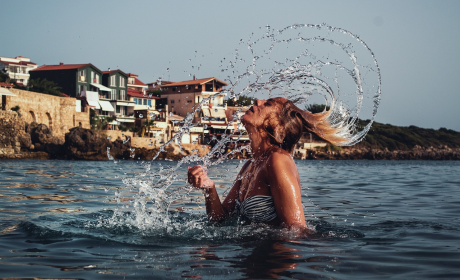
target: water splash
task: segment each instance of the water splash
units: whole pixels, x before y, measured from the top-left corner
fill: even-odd
[[[344,29],[321,24],[295,24],[276,31],[268,25],[251,34],[247,40],[241,39],[239,43],[242,49],[236,49],[232,58],[221,58],[219,69],[229,86],[221,92],[233,99],[243,96],[265,99],[277,96],[281,96],[295,102],[298,107],[303,109],[302,105],[317,103],[330,107],[326,121],[339,131],[338,135],[348,140],[342,145],[352,145],[362,140],[372,125],[380,102],[381,90],[381,79],[380,70],[374,54],[365,42],[356,35]],[[125,187],[116,192],[116,198],[119,205],[111,218],[104,221],[115,225],[128,224],[141,230],[164,229],[174,227],[168,210],[175,204],[184,201],[199,206],[203,201],[202,197],[190,195],[194,190],[186,183],[185,170],[179,172],[182,166],[200,163],[206,170],[236,156],[237,153],[250,152],[250,146],[243,146],[229,151],[225,148],[231,143],[236,147],[239,140],[245,133],[238,119],[236,126],[230,122],[220,139],[212,138],[215,143],[210,152],[202,156],[196,153],[184,157],[177,162],[158,163],[159,169],[151,170],[152,162],[143,162],[146,171],[122,178]],[[213,96],[202,99],[184,119],[178,123],[180,129],[171,139],[161,146],[152,161],[156,161],[161,153],[166,152],[166,147],[173,143],[177,143],[180,151],[183,151],[181,140],[183,135],[190,133],[191,129],[202,124],[193,122],[193,116],[201,110],[202,105],[210,102]],[[369,120],[363,127],[358,126],[360,118]],[[235,120],[244,108],[240,108],[234,115]],[[156,81],[161,84],[163,76]],[[124,143],[130,140],[127,136]],[[199,69],[198,65],[191,69]],[[201,223],[195,223],[199,228]]]

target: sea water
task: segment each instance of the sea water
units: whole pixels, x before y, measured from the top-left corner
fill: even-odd
[[[135,216],[131,211],[129,196],[116,196],[115,192],[130,192],[122,177],[132,178],[146,170],[140,161],[119,161],[116,169],[113,162],[57,161],[0,161],[0,278],[15,277],[19,279],[28,277],[82,279],[274,279],[458,279],[460,275],[458,264],[460,257],[460,163],[451,161],[296,161],[301,178],[305,217],[312,230],[309,235],[296,236],[282,230],[241,224],[237,220],[218,225],[207,222],[201,191],[188,191],[185,182],[187,166],[176,169],[176,179],[170,187],[179,189],[184,195],[182,200],[171,204],[163,226],[137,227],[132,222],[123,224],[110,222],[116,210],[122,212],[126,221]],[[229,160],[209,170],[221,196],[231,185],[241,164],[238,160]],[[158,161],[152,163],[152,170],[176,166],[178,162]]]

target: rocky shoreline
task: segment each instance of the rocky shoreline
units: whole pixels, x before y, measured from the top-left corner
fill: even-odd
[[[72,128],[65,136],[65,141],[53,136],[52,131],[45,124],[27,123],[15,112],[9,111],[0,111],[0,159],[52,159],[75,160],[109,160],[109,158],[131,160],[151,160],[159,151],[158,147],[153,149],[131,147],[130,143],[119,139],[112,142],[99,131],[77,127]],[[400,150],[395,151],[368,149],[362,149],[350,147],[335,151],[329,151],[318,149],[306,150],[306,160],[460,160],[460,148],[451,148],[443,146],[437,148],[416,146],[411,150],[406,151]],[[172,144],[159,154],[158,159],[179,160],[193,152],[195,147],[184,147],[180,149],[178,145]],[[245,158],[240,154],[238,158]]]
[[[423,148],[417,145],[414,149],[406,151],[404,150],[388,151],[390,150],[360,149],[349,148],[341,151],[328,151],[308,150],[306,159],[309,160],[379,160],[460,160],[460,148],[452,149],[445,146],[437,148],[430,147],[428,148]]]
[[[109,160],[109,157],[116,159],[123,159],[150,160],[158,153],[159,149],[155,148],[150,149],[131,147],[129,141],[118,139],[113,142],[100,132],[94,130],[75,127],[65,134],[65,141],[54,136],[51,130],[45,124],[27,123],[23,120],[17,112],[9,111],[0,111],[0,159],[51,159],[74,160]],[[178,145],[172,144],[159,154],[158,159],[178,160],[191,153],[190,148],[184,147],[181,150]]]

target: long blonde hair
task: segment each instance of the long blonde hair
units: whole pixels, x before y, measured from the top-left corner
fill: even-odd
[[[277,145],[289,152],[292,152],[296,144],[299,140],[304,130],[306,130],[314,134],[328,142],[335,145],[345,145],[348,143],[349,139],[340,135],[342,131],[340,128],[336,128],[331,125],[328,120],[330,111],[319,113],[313,113],[299,109],[291,101],[287,100],[283,105],[280,115],[274,113],[267,118],[264,122],[264,129],[270,137],[272,144]]]

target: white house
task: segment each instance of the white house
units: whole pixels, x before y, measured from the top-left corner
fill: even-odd
[[[30,58],[19,56],[14,58],[4,57],[0,57],[0,70],[7,74],[10,78],[12,82],[14,81],[20,84],[27,85],[30,77],[29,71],[37,68],[37,63],[30,62]]]

